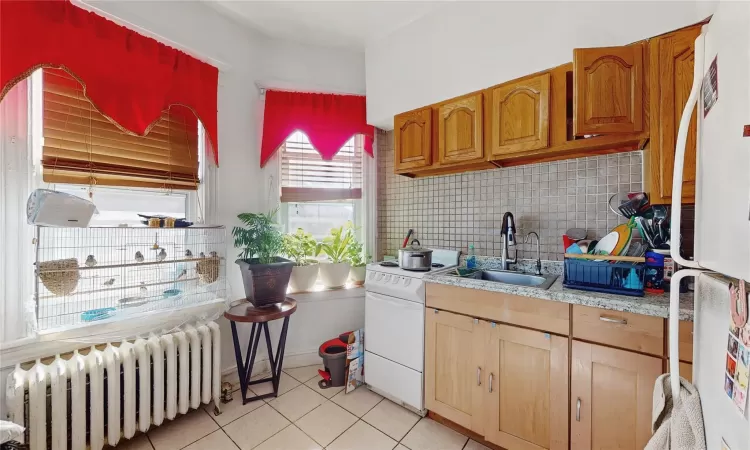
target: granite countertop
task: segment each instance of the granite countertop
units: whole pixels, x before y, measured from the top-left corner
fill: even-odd
[[[563,287],[563,278],[560,264],[544,261],[543,273],[559,276],[549,289],[512,285],[498,282],[465,278],[445,274],[454,270],[432,272],[425,275],[423,281],[428,282],[474,289],[506,293],[521,296],[601,308],[606,309],[666,318],[668,317],[670,299],[668,291],[662,294],[647,294],[643,297],[636,297],[602,293],[571,289]],[[680,294],[680,320],[693,321],[693,292]],[[518,269],[523,272],[531,273],[526,264],[519,264]],[[493,268],[488,263],[485,268]]]

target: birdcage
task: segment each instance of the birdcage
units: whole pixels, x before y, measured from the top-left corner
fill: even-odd
[[[110,320],[211,302],[226,297],[225,252],[225,228],[194,226],[183,228],[114,227],[70,228],[41,227],[36,228],[35,299],[37,327],[40,331],[72,327],[95,321]]]

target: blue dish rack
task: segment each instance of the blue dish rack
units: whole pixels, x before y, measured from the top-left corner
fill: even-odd
[[[604,257],[600,260],[594,260],[580,259],[566,256],[564,263],[564,278],[563,285],[568,288],[614,294],[644,297],[644,292],[646,268],[645,262],[627,262],[608,260]]]

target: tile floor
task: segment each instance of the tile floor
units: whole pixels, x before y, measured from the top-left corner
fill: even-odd
[[[343,450],[488,450],[484,446],[434,421],[417,415],[364,388],[360,388],[346,395],[341,388],[320,389],[317,384],[317,366],[286,369],[282,375],[278,397],[242,405],[240,391],[234,392],[234,401],[222,405],[223,414],[215,417],[212,405],[207,405],[132,439],[120,442],[115,450],[314,450],[318,449]],[[251,387],[256,394],[271,392],[270,382]]]

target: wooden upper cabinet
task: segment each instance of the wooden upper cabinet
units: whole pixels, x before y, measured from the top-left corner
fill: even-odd
[[[394,167],[396,171],[429,167],[432,163],[432,109],[428,107],[394,116],[394,137],[395,159]]]
[[[485,428],[485,440],[510,450],[521,449],[568,449],[568,339],[541,332],[503,325],[496,325],[489,328],[489,339],[487,355],[487,373],[484,378],[486,397],[485,413],[487,421]]]
[[[644,448],[651,436],[652,401],[655,381],[662,372],[662,359],[626,351],[603,347],[574,340],[572,348],[571,402],[571,450],[609,449],[640,450]]]
[[[643,130],[644,48],[643,42],[627,46],[578,49],[574,49],[574,135],[620,133],[635,133]]]
[[[438,156],[440,164],[450,164],[480,160],[484,160],[483,137],[483,121],[482,94],[480,93],[443,104],[438,109]]]
[[[485,333],[487,323],[464,316],[427,308],[426,313],[425,344],[425,401],[427,409],[479,434],[483,434],[483,387],[482,378],[485,374],[484,367]]]
[[[694,41],[700,33],[700,26],[694,26],[649,40],[650,62],[649,66],[651,138],[648,155],[648,189],[650,203],[671,203],[676,139],[680,121],[692,87],[694,62]],[[683,174],[682,203],[693,203],[695,198],[697,113],[694,107],[688,133]]]
[[[501,156],[507,154],[547,148],[549,144],[550,74],[546,73],[541,75],[507,83],[492,89],[491,152],[493,156]]]

